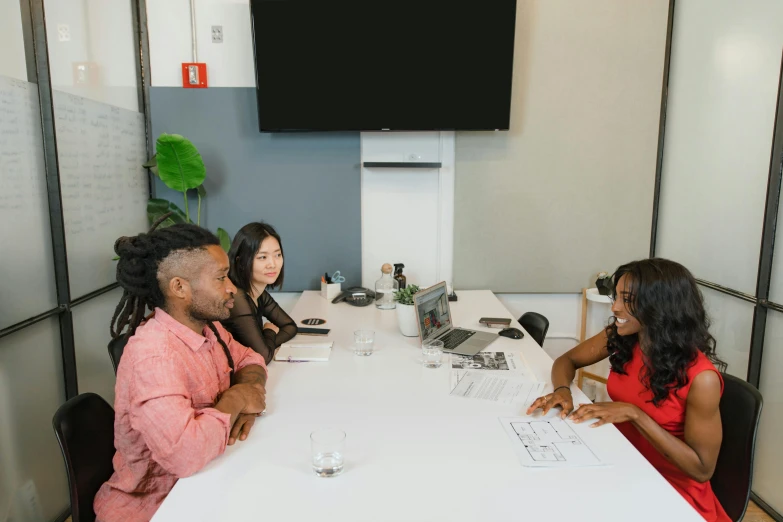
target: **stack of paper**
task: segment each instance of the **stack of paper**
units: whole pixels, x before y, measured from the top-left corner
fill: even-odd
[[[452,391],[450,395],[469,398],[488,400],[497,402],[531,404],[534,400],[542,395],[545,383],[528,380],[521,376],[498,376],[471,370],[463,376]]]
[[[312,342],[286,343],[282,345],[275,355],[275,360],[293,362],[316,361],[324,362],[329,360],[331,349],[333,345],[333,341],[324,341],[322,342]]]
[[[525,373],[524,368],[524,364],[518,364],[515,354],[508,352],[491,352],[480,352],[472,356],[466,356],[454,354],[451,355],[451,388],[454,389],[459,382],[469,371],[478,370],[489,372],[500,372],[497,374],[512,372],[521,375]]]
[[[481,399],[507,403],[522,403],[529,404],[541,395],[545,383],[536,381],[527,370],[523,360],[520,364],[517,357],[521,359],[521,355],[508,352],[481,352],[473,356],[451,355],[451,395],[468,398]]]

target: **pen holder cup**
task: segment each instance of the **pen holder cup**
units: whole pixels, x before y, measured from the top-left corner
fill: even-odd
[[[321,296],[325,299],[330,300],[330,301],[337,297],[341,292],[341,283],[328,284],[322,281],[321,284]]]

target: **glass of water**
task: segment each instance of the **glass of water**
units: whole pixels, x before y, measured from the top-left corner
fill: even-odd
[[[370,330],[358,330],[354,332],[354,355],[367,356],[372,355],[373,351],[375,332]]]
[[[346,436],[345,432],[337,429],[328,428],[314,431],[310,434],[312,454],[312,464],[314,472],[320,477],[333,477],[341,474],[344,468],[344,454],[345,440]]]
[[[442,362],[444,343],[438,340],[426,340],[422,342],[422,348],[423,366],[427,368],[438,368],[441,366]]]

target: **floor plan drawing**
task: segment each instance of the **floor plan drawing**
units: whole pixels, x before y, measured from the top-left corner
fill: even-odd
[[[512,442],[522,464],[526,466],[547,467],[572,467],[602,465],[601,461],[588,445],[583,441],[568,422],[556,417],[547,418],[526,416],[527,417],[503,418],[499,419]]]

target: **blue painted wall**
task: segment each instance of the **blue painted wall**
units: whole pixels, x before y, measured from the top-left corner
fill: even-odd
[[[203,206],[201,224],[214,231],[221,226],[233,236],[245,223],[258,220],[268,221],[280,232],[285,250],[285,292],[320,288],[320,277],[324,271],[341,270],[349,285],[360,285],[361,270],[360,133],[321,133],[263,134],[258,131],[255,88],[224,88],[192,89],[153,87],[150,93],[153,138],[157,139],[162,132],[182,134],[198,146],[207,168],[206,188],[208,195]],[[169,199],[183,207],[182,196],[156,180],[156,197]],[[191,201],[191,217],[195,219],[196,198]]]

